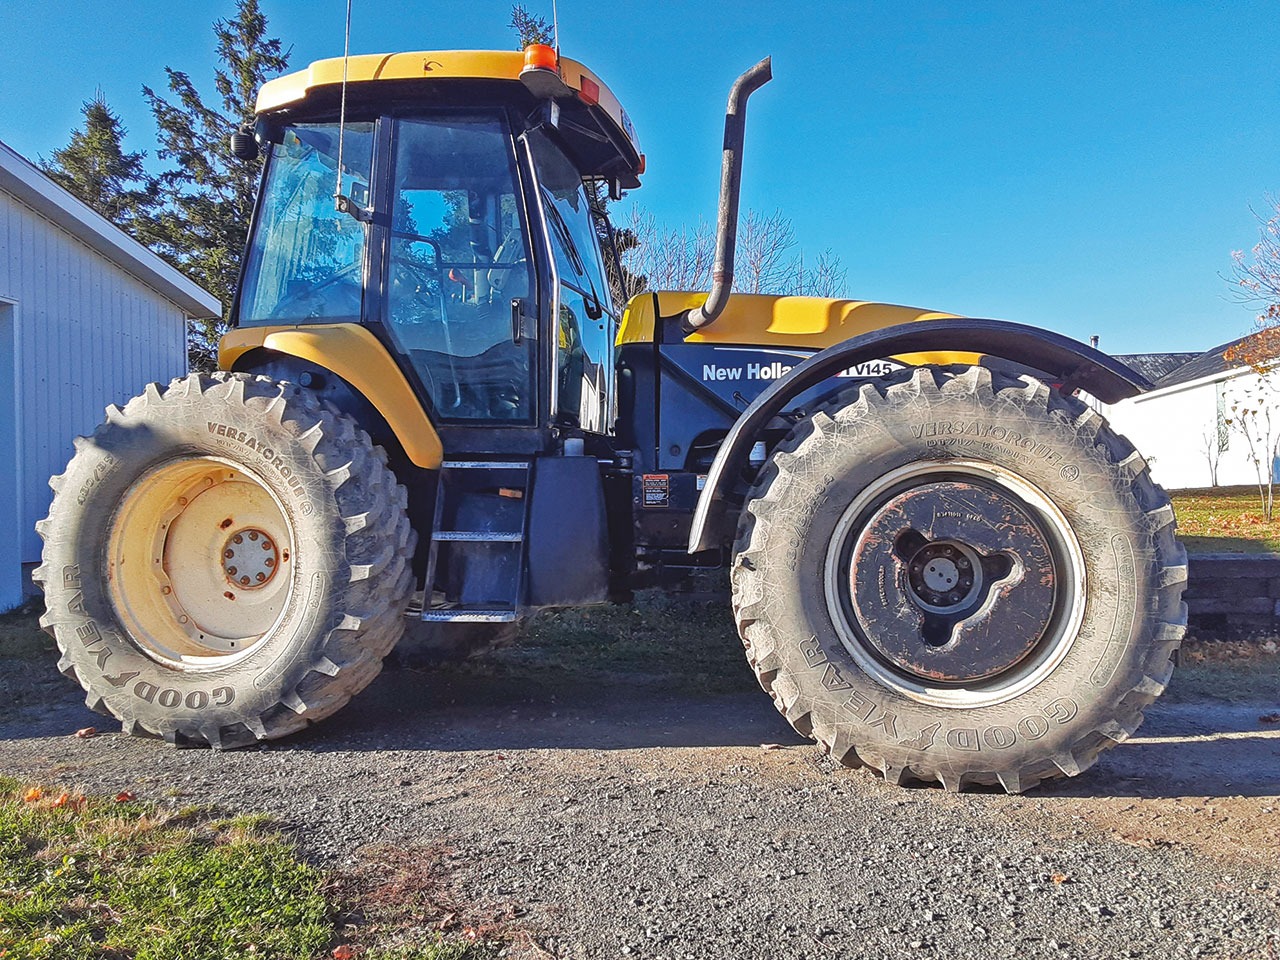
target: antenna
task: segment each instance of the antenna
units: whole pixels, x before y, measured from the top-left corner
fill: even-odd
[[[341,90],[338,149],[337,164],[337,177],[334,197],[336,210],[340,212],[346,212],[347,206],[342,192],[343,172],[343,156],[346,100],[348,76],[349,44],[352,0],[347,0],[344,41],[343,74]]]
[[[560,49],[558,35],[558,18],[556,0],[552,0],[553,10],[553,41],[558,63]]]

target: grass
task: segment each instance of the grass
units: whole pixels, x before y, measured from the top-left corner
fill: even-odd
[[[454,668],[488,675],[520,677],[553,688],[561,681],[579,684],[594,677],[625,677],[637,684],[659,685],[672,693],[723,693],[755,688],[726,599],[706,601],[645,590],[634,605],[608,605],[543,612],[533,620],[518,643]]]
[[[343,883],[300,859],[293,845],[260,816],[225,818],[206,808],[168,809],[125,798],[85,798],[0,777],[0,956],[7,958],[175,960],[248,958],[303,960],[331,955],[340,938],[337,921],[361,908],[337,899]],[[493,942],[425,934],[406,944],[392,925],[376,941],[347,954],[365,960],[475,960],[492,955]]]
[[[1265,520],[1256,488],[1244,487],[1224,487],[1220,488],[1175,491],[1171,494],[1178,524],[1178,535],[1191,553],[1247,553],[1280,552],[1280,509],[1271,521]]]
[[[1250,641],[1204,641],[1189,639],[1182,644],[1178,666],[1169,687],[1161,699],[1166,702],[1185,702],[1211,700],[1229,703],[1269,702],[1280,706],[1280,654],[1268,653],[1261,644]]]
[[[14,613],[0,614],[0,657],[40,661],[55,655],[55,644],[51,637],[39,627],[36,616],[26,613]]]

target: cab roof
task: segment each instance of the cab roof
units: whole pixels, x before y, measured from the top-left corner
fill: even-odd
[[[372,84],[387,83],[389,90],[401,90],[417,81],[425,88],[437,88],[440,81],[488,81],[511,82],[524,91],[520,78],[526,62],[524,51],[465,51],[451,50],[349,56],[345,65],[349,93],[376,97],[378,89]],[[637,186],[644,164],[635,130],[625,110],[609,88],[592,72],[579,62],[563,57],[557,57],[557,72],[567,91],[561,102],[571,105],[575,113],[585,109],[616,145],[625,186]],[[344,76],[344,57],[315,60],[307,68],[266,82],[258,92],[255,109],[259,115],[293,111],[322,91],[340,88]]]

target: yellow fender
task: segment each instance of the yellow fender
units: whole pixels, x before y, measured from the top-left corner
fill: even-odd
[[[439,469],[443,459],[443,450],[440,438],[409,383],[389,353],[373,334],[359,324],[341,323],[298,326],[258,326],[232,329],[219,342],[219,368],[232,371],[238,359],[253,349],[264,348],[315,363],[345,380],[370,401],[387,422],[409,458],[415,465],[432,470]]]

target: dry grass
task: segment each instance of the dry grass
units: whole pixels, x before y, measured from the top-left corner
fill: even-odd
[[[1175,491],[1171,493],[1178,523],[1178,534],[1190,553],[1247,553],[1280,552],[1280,508],[1269,522],[1265,519],[1257,489],[1247,487],[1223,487],[1225,488]]]

